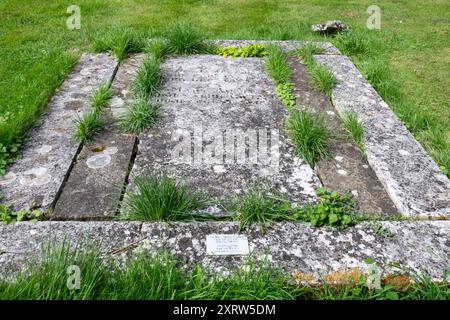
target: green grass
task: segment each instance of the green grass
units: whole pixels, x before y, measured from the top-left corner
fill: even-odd
[[[208,201],[205,194],[198,191],[190,190],[184,182],[178,181],[175,177],[171,176],[166,172],[157,172],[153,170],[147,170],[146,172],[135,178],[133,182],[134,190],[128,190],[124,200],[124,207],[123,212],[125,218],[133,220],[152,221],[167,221],[192,219],[192,213],[197,210],[205,207]]]
[[[136,31],[131,28],[117,26],[112,28],[105,33],[98,37],[93,41],[92,50],[95,52],[108,52],[114,55],[119,61],[123,61],[129,54],[133,53],[142,52],[146,46],[147,36],[145,33]]]
[[[230,46],[225,47],[221,47],[216,50],[216,53],[224,57],[231,57],[235,58],[240,57],[246,58],[247,57],[263,57],[267,56],[268,52],[267,51],[266,46],[259,44],[253,44],[251,45],[238,47]]]
[[[300,47],[296,52],[297,55],[302,58],[302,59],[308,66],[314,64],[313,55],[318,55],[323,53],[324,51],[323,49],[319,47],[314,43],[309,43],[304,46]]]
[[[315,87],[325,94],[330,97],[332,92],[333,87],[335,86],[336,80],[336,79],[333,73],[327,68],[318,64],[314,64],[309,70],[310,70],[311,76]]]
[[[279,47],[275,45],[267,46],[266,67],[269,73],[276,83],[277,84],[285,83],[290,81],[291,70],[287,62],[287,56],[285,52]]]
[[[285,217],[290,212],[291,208],[290,202],[284,197],[276,192],[275,193],[271,193],[267,185],[260,183],[251,187],[246,194],[234,200],[234,202],[231,207],[233,212],[233,220],[240,222],[240,227],[243,228],[255,223],[263,227],[268,223],[282,220],[286,220]]]
[[[167,53],[167,48],[165,44],[163,39],[155,39],[153,40],[148,42],[144,50],[146,53],[152,56],[157,59],[162,60],[165,56]]]
[[[364,149],[363,139],[364,135],[364,126],[358,118],[357,114],[353,112],[349,112],[345,114],[344,113],[343,120],[344,126],[346,130],[350,136],[363,152]]]
[[[168,32],[167,37],[167,50],[170,54],[179,55],[185,55],[207,53],[212,53],[216,50],[214,47],[207,43],[204,33],[194,27],[190,23],[182,22],[183,23],[178,23]]]
[[[160,86],[162,82],[162,74],[160,68],[161,60],[154,56],[150,54],[144,61],[142,65],[138,71],[135,81],[133,84],[133,89],[136,96],[149,98],[155,94]]]
[[[132,102],[132,103],[125,114],[121,117],[119,122],[122,130],[127,133],[131,133],[139,135],[146,129],[151,127],[157,123],[157,117],[160,113],[160,107],[151,105],[145,97],[139,97]]]
[[[92,246],[83,251],[67,242],[60,246],[46,245],[41,262],[29,261],[27,270],[18,274],[15,282],[0,281],[0,300],[166,300],[232,300],[236,299],[267,300],[300,300],[323,299],[327,300],[342,299],[348,300],[357,299],[402,299],[406,300],[427,299],[448,299],[450,295],[450,285],[446,283],[434,283],[426,276],[410,275],[415,283],[405,287],[396,288],[385,282],[380,289],[368,289],[363,275],[351,278],[352,281],[345,281],[340,285],[333,285],[325,283],[321,286],[295,285],[292,280],[296,279],[271,266],[267,262],[257,263],[251,260],[247,262],[248,269],[238,271],[227,277],[221,277],[216,273],[189,262],[178,259],[164,252],[149,256],[143,254],[135,254],[122,265],[113,256],[101,253]],[[81,274],[80,289],[68,289],[67,282],[71,283],[67,269],[71,266],[79,266]],[[187,270],[181,266],[188,266]]]
[[[92,139],[96,135],[100,133],[103,127],[103,125],[99,115],[95,110],[91,110],[81,116],[78,116],[75,121],[75,125],[74,138],[79,142],[83,143],[88,141]]]
[[[297,154],[307,161],[310,166],[314,167],[316,161],[320,158],[326,157],[328,154],[328,150],[327,141],[330,137],[330,133],[326,127],[322,116],[311,113],[305,109],[293,110],[287,120],[286,127],[292,138]]]
[[[93,109],[98,112],[100,112],[105,108],[108,106],[108,102],[112,97],[112,92],[110,86],[106,84],[105,84],[103,85],[102,85],[95,91],[91,97],[90,104]]]

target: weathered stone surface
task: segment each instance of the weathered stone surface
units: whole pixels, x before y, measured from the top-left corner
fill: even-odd
[[[312,29],[313,32],[322,33],[320,34],[334,35],[340,32],[344,32],[348,31],[348,27],[341,21],[337,20],[331,20],[329,21],[324,22],[326,23],[317,24],[313,25],[311,29]]]
[[[326,125],[332,134],[332,137],[328,143],[329,153],[327,157],[316,162],[315,169],[323,185],[329,190],[341,192],[351,192],[356,201],[361,212],[381,215],[397,213],[397,210],[380,182],[364,157],[356,144],[348,135],[339,116],[336,113],[328,97],[313,87],[311,78],[305,65],[295,58],[291,58],[290,63],[293,73],[292,78],[297,105],[306,107],[309,110],[323,115]]]
[[[450,217],[450,180],[444,175],[436,164],[383,100],[364,78],[348,57],[320,55],[315,57],[317,61],[331,69],[336,76],[337,84],[332,93],[332,100],[335,107],[341,116],[347,111],[354,111],[366,127],[364,140],[368,161],[389,194],[400,213],[409,216],[436,217]]]
[[[124,185],[128,176],[129,167],[135,147],[136,137],[131,134],[122,134],[116,124],[116,118],[125,112],[132,100],[133,96],[130,89],[144,55],[135,55],[124,61],[118,69],[111,87],[113,94],[109,109],[105,110],[103,118],[105,125],[103,131],[90,142],[84,146],[75,164],[52,215],[52,219],[77,220],[96,220],[112,218],[117,212],[122,196]]]
[[[277,223],[267,227],[263,233],[255,226],[241,232],[249,238],[250,256],[206,256],[206,234],[229,234],[238,232],[238,224],[230,222],[186,223],[146,223],[122,222],[55,222],[21,223],[14,225],[0,225],[0,277],[5,279],[24,266],[25,262],[40,255],[41,247],[51,241],[54,246],[66,241],[79,244],[82,249],[96,243],[101,252],[108,253],[124,258],[132,252],[136,253],[141,252],[154,253],[162,249],[201,265],[207,269],[211,269],[226,275],[238,268],[243,268],[247,260],[251,259],[259,264],[266,260],[271,266],[283,268],[287,273],[300,272],[312,275],[316,279],[330,272],[356,267],[364,271],[369,270],[365,260],[370,258],[387,273],[398,271],[397,265],[404,270],[408,269],[430,275],[433,280],[443,280],[444,270],[450,268],[450,221],[418,221],[414,222],[379,222],[380,225],[392,233],[393,237],[386,237],[375,232],[371,222],[365,223],[340,231],[323,228],[316,228],[304,223]]]
[[[291,51],[295,50],[312,42],[313,41],[292,41],[260,40],[213,40],[214,43],[219,46],[235,46],[239,47],[254,44],[274,44],[280,47],[286,51]],[[320,48],[324,50],[323,54],[336,55],[341,54],[339,50],[330,43],[328,42],[313,42]]]
[[[297,157],[282,128],[287,112],[275,94],[275,86],[265,70],[264,60],[257,58],[238,58],[234,59],[208,55],[171,58],[164,62],[162,66],[165,82],[159,95],[153,98],[153,103],[162,105],[164,112],[159,124],[141,135],[138,151],[131,176],[139,175],[149,167],[166,169],[178,178],[186,180],[190,188],[208,191],[212,197],[219,199],[228,199],[241,194],[259,179],[269,178],[273,186],[288,196],[291,201],[302,203],[316,201],[314,189],[320,186],[320,182],[310,167],[301,159]],[[259,140],[255,139],[258,131]]]
[[[140,234],[141,223],[133,222],[62,222],[42,222],[34,223],[24,222],[11,225],[4,225],[0,224],[0,278],[8,278],[13,276],[15,272],[25,268],[33,259],[40,259],[42,251],[48,248],[49,245],[56,248],[64,244],[69,245],[73,248],[77,245],[81,248],[91,248],[93,246],[103,253],[108,253],[118,249],[127,247],[139,240]]]
[[[41,120],[29,133],[28,138],[23,147],[21,158],[9,168],[5,177],[0,179],[0,194],[3,202],[11,205],[14,210],[33,208],[39,208],[43,210],[50,209],[58,193],[80,145],[72,139],[74,120],[88,106],[91,94],[96,87],[111,80],[117,65],[117,61],[105,54],[92,55],[84,54],[75,68],[49,103],[46,114]]]
[[[366,259],[371,259],[388,272],[399,270],[391,265],[399,264],[403,268],[430,275],[435,280],[442,280],[446,269],[450,268],[450,221],[416,222],[379,222],[379,224],[393,233],[393,239],[376,234],[368,222],[340,231],[323,228],[316,228],[304,223],[277,223],[272,225],[263,232],[256,226],[244,232],[249,238],[250,256],[207,256],[205,243],[207,234],[226,234],[238,232],[238,224],[229,222],[201,223],[144,223],[141,234],[148,238],[141,242],[136,250],[154,252],[164,248],[177,256],[185,258],[224,274],[243,266],[248,258],[261,262],[266,261],[273,266],[283,268],[287,273],[298,272],[313,274],[315,279],[330,272],[351,268],[359,268],[364,271],[368,270]]]

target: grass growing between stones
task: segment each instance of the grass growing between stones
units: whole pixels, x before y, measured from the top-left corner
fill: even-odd
[[[166,253],[161,252],[151,257],[143,254],[136,254],[121,265],[112,256],[102,254],[93,247],[83,251],[67,244],[60,247],[46,246],[40,263],[30,262],[26,271],[19,274],[14,282],[0,281],[0,300],[173,300],[233,300],[237,299],[252,300],[284,300],[373,299],[448,299],[450,295],[450,286],[447,282],[441,283],[431,282],[427,276],[401,277],[386,277],[382,280],[380,288],[369,289],[365,275],[357,271],[351,272],[336,272],[326,275],[323,283],[314,286],[303,283],[305,276],[296,272],[290,276],[264,262],[258,264],[249,261],[247,271],[238,271],[227,277],[220,277],[214,272],[176,258]],[[76,281],[68,279],[68,271],[71,266],[80,267],[81,277],[78,289]],[[190,266],[187,270],[179,266]],[[413,279],[414,283],[403,281]],[[68,284],[73,285],[69,290]]]
[[[301,109],[299,110],[293,110],[288,118],[286,122],[286,129],[290,132],[297,154],[307,161],[310,166],[314,168],[315,163],[317,159],[325,157],[328,155],[328,148],[327,141],[331,135],[325,124],[322,116],[310,112],[305,109]]]
[[[135,81],[133,85],[133,89],[136,95],[143,97],[149,98],[153,96],[157,91],[162,82],[162,74],[160,68],[161,60],[154,56],[150,55],[144,61],[142,65],[138,71]]]
[[[92,139],[93,137],[101,132],[103,128],[103,125],[98,112],[91,110],[83,115],[78,117],[75,121],[75,125],[74,138],[79,142],[84,143]]]
[[[357,114],[353,112],[349,112],[349,113],[344,114],[343,119],[344,126],[349,135],[350,135],[355,142],[363,153],[364,153],[365,148],[364,147],[363,141],[364,133],[364,126],[358,118]]]
[[[192,212],[204,208],[208,201],[204,193],[191,191],[185,183],[179,181],[165,172],[156,172],[152,170],[148,171],[133,179],[134,189],[127,192],[124,199],[123,212],[125,218],[134,220],[151,221],[168,221],[187,220],[193,218]]]
[[[275,81],[277,85],[283,83],[290,82],[291,70],[287,62],[287,57],[283,50],[279,46],[271,45],[267,47],[268,53],[266,59],[266,66],[268,71],[271,76]]]
[[[94,93],[91,98],[91,99],[90,103],[92,108],[97,112],[99,112],[103,111],[103,109],[107,107],[109,101],[112,97],[112,93],[111,89],[109,85],[104,84],[99,87]]]
[[[139,135],[147,128],[152,126],[157,123],[157,118],[160,113],[160,107],[150,105],[147,98],[143,97],[139,97],[132,102],[127,111],[124,115],[120,117],[119,122],[121,128],[124,132]]]

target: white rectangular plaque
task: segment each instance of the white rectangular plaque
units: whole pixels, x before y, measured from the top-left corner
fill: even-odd
[[[243,235],[229,234],[212,234],[206,236],[206,247],[207,255],[249,255],[249,246],[247,237]]]

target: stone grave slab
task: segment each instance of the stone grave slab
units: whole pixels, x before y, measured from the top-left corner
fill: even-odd
[[[327,157],[316,162],[315,169],[324,187],[329,190],[341,192],[351,192],[358,205],[360,211],[366,213],[380,215],[387,215],[397,213],[397,209],[365,158],[354,141],[349,137],[338,114],[335,111],[328,97],[314,88],[311,78],[305,65],[296,58],[291,58],[290,63],[292,71],[292,78],[297,106],[304,107],[313,112],[323,115],[327,127],[333,135],[328,144],[329,149]]]
[[[76,220],[99,220],[111,218],[118,212],[134,151],[136,142],[136,136],[131,134],[122,134],[117,126],[117,117],[126,111],[133,98],[130,89],[144,56],[142,54],[132,56],[121,63],[111,86],[113,96],[110,102],[110,108],[106,110],[103,116],[104,130],[91,141],[85,145],[80,153],[54,209],[51,219]]]
[[[272,266],[281,268],[287,273],[299,272],[311,276],[311,280],[316,280],[331,272],[358,268],[363,272],[368,272],[369,266],[365,261],[370,258],[386,273],[398,272],[397,265],[406,270],[410,269],[421,274],[427,274],[435,281],[444,281],[444,271],[450,267],[450,221],[390,221],[378,222],[381,226],[391,232],[393,236],[389,237],[378,234],[372,226],[372,222],[367,222],[341,230],[313,227],[305,223],[296,223],[282,222],[270,225],[262,232],[257,225],[245,230],[240,233],[248,238],[249,254],[240,256],[235,255],[215,256],[207,254],[206,237],[212,234],[239,234],[239,223],[232,222],[185,223],[177,222],[170,223],[106,222],[79,222],[53,221],[55,222],[19,223],[12,225],[0,225],[0,278],[10,277],[28,261],[39,256],[43,245],[50,243],[57,246],[68,240],[73,244],[78,243],[81,249],[88,248],[94,243],[102,253],[110,253],[122,260],[134,253],[147,253],[152,254],[165,250],[178,257],[199,264],[206,269],[225,275],[244,267],[250,259],[259,263],[266,261]]]
[[[348,57],[333,55],[319,55],[314,58],[323,65],[331,69],[336,76],[337,84],[332,93],[332,102],[341,116],[347,111],[354,111],[366,126],[364,142],[368,161],[390,196],[400,213],[407,216],[421,217],[450,218],[450,181],[393,112],[353,64]]]
[[[117,66],[117,61],[105,54],[83,54],[78,63],[48,104],[46,114],[30,132],[22,150],[20,159],[16,163],[9,167],[5,176],[0,178],[0,197],[2,202],[10,205],[14,210],[29,209],[37,209],[48,210],[52,207],[75,157],[81,145],[72,138],[73,134],[74,121],[89,105],[91,95],[96,88],[111,81]]]
[[[185,181],[193,189],[206,191],[213,197],[220,200],[229,199],[242,194],[251,186],[261,180],[265,180],[282,192],[294,203],[308,203],[316,201],[315,189],[321,186],[319,179],[305,161],[295,155],[294,150],[283,129],[283,125],[287,112],[275,93],[275,85],[266,72],[264,60],[259,58],[240,58],[232,59],[209,55],[169,58],[161,65],[165,81],[160,94],[153,99],[152,103],[161,105],[164,111],[159,124],[141,135],[137,154],[132,172],[132,177],[144,173],[149,167],[166,170]]]

